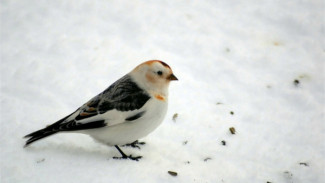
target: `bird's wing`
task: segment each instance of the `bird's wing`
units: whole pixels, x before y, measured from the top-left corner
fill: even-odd
[[[118,111],[132,111],[138,109],[140,109],[150,98],[149,94],[138,86],[131,78],[128,74],[119,80],[114,83],[102,93],[101,99],[98,106],[99,113],[101,114],[113,109],[115,109]]]
[[[143,115],[146,111],[137,111],[150,99],[150,95],[139,87],[131,78],[129,75],[125,75],[125,76],[118,80],[105,90],[101,93],[96,96],[82,106],[76,111],[70,115],[64,120],[60,122],[55,125],[56,130],[63,131],[69,131],[89,129],[102,127],[107,125],[108,122],[110,126],[119,123],[127,121],[131,121],[137,119]],[[110,120],[116,120],[115,115],[119,118],[117,122],[110,123]],[[125,119],[120,119],[121,116],[125,116]],[[123,112],[125,115],[118,114]]]

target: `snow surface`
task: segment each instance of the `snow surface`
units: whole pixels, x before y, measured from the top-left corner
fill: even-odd
[[[190,1],[137,0],[127,1],[94,1],[2,0],[0,4],[1,14],[1,113],[0,144],[1,182],[48,183],[67,182],[72,183],[133,182],[256,183],[325,183],[325,87],[324,0],[285,1],[281,0],[239,1],[230,0]],[[90,137],[79,134],[58,134],[23,149],[24,135],[52,123],[68,114],[140,63],[152,59],[161,59],[171,66],[179,80],[171,84],[169,110],[164,122],[158,129],[142,140],[147,143],[140,150],[124,147],[126,153],[145,157],[138,162],[127,160],[113,160],[113,156],[119,155],[116,149],[96,143]],[[230,126],[237,130],[234,136],[229,131]],[[175,177],[168,174],[168,170],[179,173]],[[178,113],[176,120],[172,120],[174,113]],[[226,146],[221,145],[224,139]]]

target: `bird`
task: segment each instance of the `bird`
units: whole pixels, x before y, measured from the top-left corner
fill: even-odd
[[[159,60],[149,60],[138,65],[131,71],[116,81],[103,91],[85,103],[72,113],[54,123],[23,137],[27,139],[24,148],[35,142],[49,136],[63,132],[75,132],[88,135],[97,141],[116,148],[122,157],[112,157],[115,159],[129,159],[138,161],[143,156],[138,156],[126,155],[119,146],[127,144],[131,144],[134,148],[138,142],[138,139],[143,138],[156,129],[162,122],[167,112],[168,104],[168,90],[170,82],[179,79],[174,75],[170,66],[164,62]]]

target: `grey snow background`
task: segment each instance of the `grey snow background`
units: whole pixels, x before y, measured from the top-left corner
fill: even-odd
[[[50,183],[65,182],[74,183],[131,182],[238,183],[325,183],[325,94],[324,73],[325,65],[324,16],[325,4],[323,0],[272,1],[264,0],[259,1],[249,0],[244,1],[226,0],[191,1],[187,0],[172,1],[152,0],[147,1],[135,0],[130,1],[80,0],[63,1],[31,0],[0,0],[1,20],[1,64],[0,183]],[[58,134],[23,149],[24,135],[52,123],[71,112],[142,62],[151,59],[161,59],[172,67],[179,81],[171,83],[168,114],[160,127],[142,140],[147,143],[140,150],[124,147],[126,153],[145,157],[138,162],[111,159],[119,154],[116,149],[94,142],[90,137],[79,134]],[[176,177],[169,175],[168,170],[179,173]],[[237,130],[234,136],[229,131],[230,126]],[[172,118],[176,112],[178,116],[174,122]],[[224,139],[226,146],[221,145]]]

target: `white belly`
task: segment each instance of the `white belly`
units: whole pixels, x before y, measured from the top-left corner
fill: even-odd
[[[152,98],[145,104],[141,110],[137,112],[146,111],[141,117],[133,121],[124,121],[121,123],[106,127],[97,129],[89,130],[82,132],[91,136],[96,140],[111,146],[116,145],[122,145],[134,142],[134,141],[146,136],[157,128],[162,122],[166,114],[168,105],[167,98],[166,101],[162,101]],[[129,111],[124,113],[130,113]],[[120,115],[123,116],[125,115]],[[109,118],[108,121],[109,123]]]

